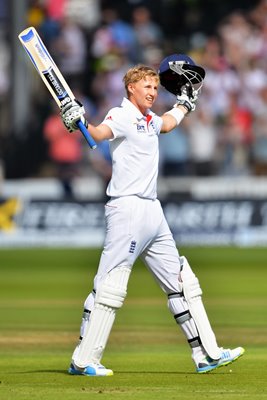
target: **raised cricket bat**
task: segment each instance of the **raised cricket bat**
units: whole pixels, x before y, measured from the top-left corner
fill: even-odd
[[[74,95],[52,58],[39,35],[34,27],[30,27],[22,31],[18,36],[20,41],[39,74],[59,107],[63,106],[69,102],[75,99]],[[94,140],[84,125],[81,120],[76,123],[79,129],[92,149],[95,149],[97,146]]]

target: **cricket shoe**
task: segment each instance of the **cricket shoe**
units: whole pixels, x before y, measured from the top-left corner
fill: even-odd
[[[221,349],[221,356],[219,360],[213,360],[209,357],[207,356],[202,362],[198,363],[197,368],[197,372],[200,373],[206,373],[218,368],[222,366],[225,366],[233,362],[243,355],[245,351],[243,347],[238,347],[234,349]]]
[[[95,376],[112,376],[114,372],[110,369],[105,368],[103,365],[94,363],[90,364],[84,368],[80,368],[76,367],[72,362],[68,370],[69,374],[74,375]]]

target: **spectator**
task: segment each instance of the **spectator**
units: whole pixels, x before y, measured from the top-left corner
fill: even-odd
[[[120,77],[134,63],[144,62],[156,69],[165,55],[180,51],[186,46],[185,52],[192,51],[206,70],[206,76],[201,96],[203,102],[211,115],[212,119],[209,129],[215,131],[220,140],[210,143],[206,150],[214,148],[215,161],[219,168],[212,166],[214,173],[229,173],[233,168],[238,175],[242,163],[242,174],[256,172],[255,163],[259,161],[258,155],[264,150],[262,139],[265,123],[260,127],[263,116],[258,110],[262,102],[262,93],[265,89],[267,78],[267,39],[266,0],[260,0],[248,7],[244,5],[228,14],[217,25],[212,25],[212,30],[199,25],[196,30],[189,26],[186,32],[180,32],[181,26],[172,31],[170,27],[175,18],[166,26],[162,15],[156,10],[158,16],[163,19],[156,22],[152,13],[152,2],[130,1],[117,3],[102,1],[102,21],[90,14],[94,21],[92,26],[83,25],[72,10],[76,7],[74,1],[30,0],[26,17],[30,25],[36,26],[71,87],[83,87],[93,100],[96,110],[93,115],[101,114],[113,106],[121,96]],[[0,64],[0,114],[2,123],[0,137],[6,132],[10,104],[7,100],[10,79],[8,71],[9,57],[2,57]],[[232,120],[244,119],[244,109],[255,122],[253,128],[255,143],[252,137],[248,144],[236,139],[244,136],[238,130],[243,128]],[[179,158],[186,154],[187,139],[190,139],[190,147],[194,149],[199,148],[193,142],[200,137],[191,135],[185,140],[184,132],[179,131],[176,139],[180,141]],[[0,35],[1,54],[8,54],[8,47],[3,39],[4,31]],[[33,101],[39,100],[38,85],[33,85]],[[162,155],[168,157],[164,149],[170,150],[170,144],[162,140]],[[229,112],[233,99],[235,95],[239,110],[234,107],[233,112]],[[250,165],[251,149],[253,149],[253,169]],[[188,6],[184,5],[185,17],[189,15]],[[96,0],[94,3],[100,11],[100,2]],[[209,130],[202,135],[208,137]],[[191,173],[195,173],[196,169],[192,169]],[[72,19],[65,17],[71,15]]]
[[[82,160],[81,136],[79,132],[70,135],[62,123],[62,121],[58,112],[58,108],[53,105],[53,112],[45,121],[43,130],[44,136],[48,143],[49,149],[48,151],[49,157],[55,169],[55,173],[62,187],[63,197],[66,199],[71,199],[75,198],[73,183],[74,178],[78,176],[80,171],[80,164]]]
[[[152,18],[150,10],[144,6],[139,6],[134,9],[132,15],[132,22],[136,38],[137,38],[137,50],[138,58],[137,62],[141,62],[146,63],[149,56],[149,52],[152,47],[161,48],[163,44],[163,32],[161,28]]]
[[[203,102],[212,114],[215,119],[214,121],[224,118],[225,114],[228,112],[231,94],[234,92],[236,93],[240,88],[240,79],[236,71],[230,68],[222,53],[220,42],[216,37],[207,38],[203,56],[204,66],[206,70],[206,74],[205,81],[203,86],[202,95]]]
[[[57,55],[56,61],[61,72],[71,87],[75,87],[83,85],[85,82],[85,76],[87,57],[87,45],[86,36],[82,28],[70,17],[64,17],[61,21],[60,32],[57,38],[54,42],[54,48],[52,45],[52,49]]]
[[[163,177],[174,177],[189,176],[189,148],[188,137],[186,132],[182,126],[178,126],[171,135],[164,135],[160,139],[160,160],[161,164],[160,168],[160,172]]]
[[[4,31],[0,26],[0,52],[1,56],[0,61],[0,118],[1,122],[0,133],[0,140],[4,134],[10,126],[8,114],[8,106],[10,103],[7,98],[10,85],[9,67],[10,63],[10,47],[7,42]]]
[[[100,59],[105,56],[111,53],[119,54],[123,55],[131,60],[135,59],[136,55],[135,48],[135,37],[133,29],[130,24],[120,19],[118,13],[115,9],[111,8],[105,8],[102,13],[102,22],[98,29],[97,28],[92,38],[91,53],[96,59]]]
[[[217,148],[218,135],[215,123],[214,122],[214,118],[205,105],[205,109],[203,106],[195,110],[190,119],[186,119],[184,122],[189,139],[191,168],[191,174],[195,176],[209,176],[215,174],[216,146]]]
[[[257,107],[256,112],[253,123],[253,127],[254,139],[252,147],[252,157],[253,173],[257,176],[262,176],[267,175],[267,84],[260,92],[261,104]]]
[[[222,41],[224,53],[226,59],[228,64],[229,65],[238,69],[243,65],[246,64],[246,60],[252,56],[255,50],[254,45],[254,31],[252,26],[249,22],[246,14],[242,12],[237,10],[228,15],[226,19],[221,23],[218,29],[218,32]]]
[[[226,116],[222,131],[223,156],[221,173],[225,175],[236,176],[250,174],[250,166],[249,164],[251,144],[253,139],[252,132],[252,115],[250,111],[239,104],[238,94],[233,94],[230,99],[231,101],[228,112]]]
[[[100,111],[101,113],[103,108],[107,109],[115,103],[117,99],[121,98],[123,92],[121,82],[121,77],[130,65],[128,58],[122,54],[109,53],[102,57],[99,64],[99,68],[94,77],[91,87],[92,92],[93,96],[99,104]]]

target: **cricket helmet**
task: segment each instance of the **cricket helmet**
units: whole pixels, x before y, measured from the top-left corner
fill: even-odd
[[[161,85],[168,91],[176,95],[181,95],[181,89],[184,85],[189,84],[196,90],[200,90],[204,80],[205,76],[205,70],[200,66],[195,64],[192,58],[186,55],[182,54],[173,54],[163,59],[159,66],[159,70],[158,71]]]

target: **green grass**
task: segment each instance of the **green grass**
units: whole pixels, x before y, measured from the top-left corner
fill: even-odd
[[[266,372],[267,368],[267,322],[266,318],[267,300],[266,282],[267,278],[267,249],[263,248],[189,248],[179,251],[187,256],[200,280],[204,294],[203,299],[220,345],[228,347],[241,345],[246,348],[245,356],[233,364],[206,375],[196,375],[190,356],[190,352],[183,335],[168,311],[166,298],[142,263],[136,263],[130,279],[128,295],[123,308],[119,310],[103,361],[106,366],[112,368],[116,374],[112,377],[104,378],[72,377],[66,373],[78,334],[83,302],[90,290],[101,250],[73,249],[44,249],[0,250],[0,400],[80,400],[85,399],[118,400],[123,399],[140,400],[205,399],[250,400],[267,398]]]

